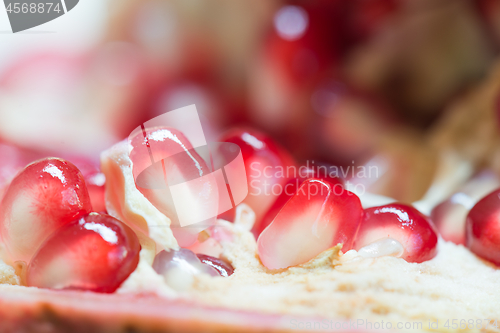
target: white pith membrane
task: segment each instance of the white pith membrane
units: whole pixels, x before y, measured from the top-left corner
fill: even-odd
[[[234,274],[227,278],[210,276],[205,274],[197,275],[182,285],[183,292],[174,290],[152,267],[155,254],[163,249],[179,249],[169,227],[170,220],[156,209],[135,187],[126,142],[121,142],[104,152],[101,157],[103,172],[106,176],[106,205],[109,213],[134,228],[140,239],[142,247],[138,267],[120,287],[117,293],[152,293],[168,299],[181,297],[196,301],[202,304],[261,312],[335,319],[342,318],[392,322],[394,327],[397,322],[422,322],[424,330],[430,321],[441,320],[486,318],[500,321],[500,299],[497,294],[500,287],[500,270],[481,260],[465,248],[439,239],[437,257],[421,264],[409,263],[397,257],[401,251],[399,242],[385,238],[370,244],[358,252],[351,250],[343,255],[338,246],[324,252],[305,264],[281,270],[269,271],[259,261],[256,242],[250,231],[254,218],[250,209],[244,206],[238,207],[235,224],[218,219],[217,224],[234,237],[221,241],[223,255],[235,268]],[[19,284],[19,279],[11,266],[0,262],[0,284]],[[364,207],[381,204],[379,199],[372,202],[365,198]]]

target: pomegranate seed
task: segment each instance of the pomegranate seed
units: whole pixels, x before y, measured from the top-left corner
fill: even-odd
[[[314,111],[312,123],[314,130],[309,137],[313,140],[310,144],[318,155],[328,158],[338,164],[346,166],[355,161],[366,161],[374,151],[379,151],[379,142],[394,125],[396,120],[392,115],[391,109],[375,96],[341,80],[327,79],[315,85],[311,97],[311,105]],[[345,176],[351,176],[348,172]]]
[[[146,63],[136,46],[125,42],[108,41],[91,52],[84,52],[77,55],[71,55],[60,52],[34,52],[15,61],[0,74],[0,85],[4,91],[9,91],[9,102],[17,111],[9,121],[9,126],[17,130],[5,131],[6,127],[2,128],[2,133],[23,146],[35,147],[65,152],[71,146],[71,153],[78,151],[96,156],[120,138],[129,134],[130,130],[142,115],[151,95],[156,86],[157,69]],[[118,96],[112,99],[103,99],[98,96]],[[61,99],[61,95],[74,97]],[[30,112],[34,108],[38,109],[36,113]],[[78,117],[79,114],[85,114],[85,117]],[[46,80],[50,75],[50,83]]]
[[[353,240],[357,231],[362,214],[362,208],[358,197],[354,194],[345,190],[335,193],[334,188],[331,184],[319,179],[312,178],[305,181],[294,195],[285,205],[273,221],[260,235],[258,239],[258,253],[263,264],[270,269],[278,269],[296,265],[306,262],[325,250],[339,243],[343,243],[343,251],[351,250]]]
[[[273,204],[269,209],[261,220],[254,224],[252,231],[257,239],[260,234],[274,219],[283,207],[296,192],[302,183],[309,178],[315,178],[323,180],[328,183],[334,188],[334,192],[337,192],[342,189],[343,185],[342,181],[336,177],[331,177],[327,174],[322,174],[316,169],[308,168],[299,173],[298,177],[292,178],[284,185],[281,193]]]
[[[351,1],[304,1],[292,3],[288,1],[275,12],[272,26],[253,65],[249,81],[250,104],[251,110],[250,115],[252,122],[272,133],[278,134],[296,149],[307,149],[303,142],[310,140],[308,130],[313,117],[309,107],[305,107],[311,100],[309,93],[312,86],[321,78],[336,72],[344,57],[349,35],[340,33],[349,31],[346,18],[351,14],[346,14],[351,6]],[[307,152],[317,148],[309,146]]]
[[[27,275],[27,282],[29,286],[34,286],[43,288],[83,290],[106,293],[113,293],[121,284],[135,269],[139,261],[140,243],[135,233],[127,226],[109,215],[96,213],[91,213],[62,227],[49,237],[34,256],[29,265]]]
[[[236,210],[234,207],[233,209],[225,210],[227,211],[223,212],[217,216],[218,219],[222,219],[227,221],[234,222],[236,217]],[[229,184],[226,184],[227,192],[231,194],[231,190]]]
[[[202,274],[207,274],[214,277],[220,275],[217,269],[209,265],[202,263],[198,257],[190,250],[182,248],[177,251],[173,250],[167,251],[164,250],[158,253],[155,258],[153,264],[153,269],[159,274],[163,276],[167,284],[176,290],[181,291],[187,290],[192,285],[194,276]]]
[[[84,158],[80,157],[68,157],[67,159],[75,165],[79,169],[83,176],[85,180],[86,186],[89,193],[93,211],[106,213],[105,198],[105,185],[106,179],[104,174],[100,172],[99,164]]]
[[[359,228],[358,234],[354,243],[354,249],[359,250],[371,244],[384,239],[391,238],[403,245],[404,251],[400,257],[409,262],[415,262],[419,263],[431,259],[436,255],[437,249],[437,232],[431,221],[416,209],[407,205],[396,203],[392,204],[364,209],[364,215]]]
[[[499,266],[500,266],[500,189],[497,189],[486,196],[477,203],[470,211],[466,220],[466,245],[475,254]]]
[[[201,254],[197,254],[197,256],[201,262],[216,269],[219,274],[224,277],[227,277],[233,274],[234,270],[232,266],[227,262],[221,259],[217,258],[207,255]]]
[[[274,28],[265,44],[265,54],[278,70],[282,72],[296,85],[301,86],[310,81],[330,66],[338,64],[343,50],[342,37],[338,32],[342,30],[342,26],[345,21],[342,16],[344,4],[338,1],[324,2],[304,2],[299,6],[285,5],[276,12],[274,19]],[[327,35],[330,42],[326,45],[322,42]],[[295,22],[294,27],[286,23],[291,21]]]
[[[84,177],[93,209],[94,211],[99,212],[106,213],[107,211],[105,201],[105,183],[106,179],[104,174],[98,171],[96,172],[87,174]]]
[[[483,171],[471,179],[449,198],[432,209],[431,218],[443,239],[449,241],[459,244],[465,245],[465,228],[466,218],[469,211],[481,198],[500,186],[500,181],[496,174],[490,171]]]
[[[82,175],[74,165],[64,160],[56,158],[47,158],[32,163],[25,167],[13,180],[4,197],[0,206],[0,230],[5,245],[13,260],[20,260],[28,262],[32,256],[45,239],[58,228],[90,212],[91,206],[89,195]]]
[[[28,164],[43,157],[41,153],[37,151],[32,151],[9,144],[0,142],[0,156],[2,157],[0,160],[0,200],[2,199],[4,194],[13,178]]]
[[[229,131],[223,135],[220,141],[234,143],[238,145],[241,149],[245,165],[249,190],[249,194],[243,202],[249,205],[256,214],[256,221],[260,221],[265,213],[269,208],[277,197],[280,191],[276,191],[274,187],[281,189],[288,179],[287,174],[287,167],[294,166],[294,162],[290,154],[277,144],[268,136],[256,130],[238,128]],[[226,213],[225,216],[232,216],[234,219],[234,214]]]
[[[471,198],[460,192],[457,192],[451,197],[434,207],[431,212],[430,216],[443,239],[458,244],[465,245],[465,220],[470,208],[468,204],[464,205],[465,201]]]
[[[142,132],[138,132],[130,141],[133,148],[130,153],[130,157],[133,163],[133,175],[138,189],[158,210],[171,219],[172,223],[172,231],[180,246],[187,247],[196,242],[198,233],[214,223],[217,211],[214,211],[213,218],[203,222],[203,226],[199,223],[182,227],[176,209],[180,205],[193,208],[203,207],[203,209],[211,210],[218,205],[218,194],[217,185],[214,178],[209,175],[211,172],[206,163],[194,149],[188,139],[178,130],[163,127],[147,128]],[[171,192],[171,186],[193,180],[195,184],[191,183],[185,197],[176,197],[174,205],[174,197]]]

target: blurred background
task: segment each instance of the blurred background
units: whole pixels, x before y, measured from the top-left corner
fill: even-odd
[[[81,0],[75,9],[54,21],[18,34],[11,34],[5,10],[0,10],[0,162],[9,165],[0,177],[7,179],[24,163],[41,152],[62,156],[74,156],[98,163],[99,153],[125,137],[141,123],[165,112],[194,103],[211,125],[214,134],[235,126],[250,126],[265,132],[291,152],[299,163],[310,160],[337,166],[378,165],[377,179],[350,179],[366,185],[368,190],[407,202],[413,202],[433,195],[443,199],[457,187],[484,169],[491,170],[495,176],[499,170],[497,104],[498,76],[495,71],[495,62],[500,46],[500,0],[311,0],[307,1],[189,0]],[[443,193],[429,192],[434,184],[445,184]]]

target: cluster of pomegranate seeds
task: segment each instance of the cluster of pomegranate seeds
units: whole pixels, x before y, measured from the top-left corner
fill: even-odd
[[[134,270],[138,264],[140,247],[139,241],[133,230],[109,215],[96,213],[91,213],[62,227],[47,239],[34,256],[29,265],[27,273],[27,285],[45,288],[84,290],[97,292],[110,293],[114,292],[120,285]]]
[[[3,241],[12,259],[28,262],[44,240],[58,228],[91,212],[92,207],[83,176],[73,164],[58,158],[48,158],[31,163],[27,166],[14,178],[5,194],[0,206],[0,230]]]
[[[344,189],[336,192],[334,187],[329,183],[320,179],[311,178],[304,181],[292,198],[287,202],[273,221],[260,235],[258,239],[258,253],[263,264],[270,269],[279,269],[301,264],[313,258],[321,252],[342,242],[344,251],[350,250],[363,213],[359,198],[354,194]]]
[[[500,266],[500,188],[489,194],[478,202],[470,211],[466,220],[466,245],[475,254],[495,264]]]
[[[234,143],[240,147],[244,161],[249,189],[248,195],[243,202],[249,205],[254,211],[256,215],[256,226],[260,221],[281,192],[281,188],[288,181],[287,170],[288,167],[295,167],[295,163],[290,154],[276,143],[268,136],[256,130],[250,129],[235,128],[222,135],[220,141]]]
[[[252,231],[257,239],[260,234],[274,219],[283,207],[297,191],[301,184],[308,178],[315,178],[320,179],[330,184],[333,188],[335,193],[343,190],[343,183],[338,177],[332,177],[326,173],[321,173],[319,169],[309,168],[303,168],[305,169],[298,168],[299,172],[296,177],[289,179],[287,183],[284,185],[281,193],[268,210],[260,222],[255,224]]]
[[[419,263],[433,258],[437,252],[437,245],[438,239],[436,230],[432,223],[421,213],[416,209],[410,206],[397,203],[365,209],[363,218],[361,222],[357,236],[354,243],[354,248],[357,250],[376,242],[378,247],[390,246],[392,249],[396,249],[393,241],[389,242],[381,242],[384,240],[391,239],[400,243],[404,250],[400,257],[407,261]],[[385,249],[380,248],[370,250],[384,253]]]
[[[234,270],[232,266],[227,262],[225,260],[203,254],[197,254],[198,259],[204,264],[208,265],[216,269],[219,274],[224,277],[227,277],[233,274]]]
[[[218,204],[218,194],[217,185],[214,178],[210,176],[211,171],[202,157],[195,151],[187,138],[178,130],[165,127],[153,127],[137,132],[130,140],[131,147],[130,158],[133,163],[133,172],[137,188],[158,210],[171,219],[173,233],[181,247],[187,247],[195,243],[199,232],[205,229],[215,222]],[[182,227],[178,215],[178,208],[214,210],[213,219],[203,222],[203,226],[197,224],[189,225],[189,227]],[[184,191],[183,196],[174,197],[170,189],[172,185],[182,184],[189,182],[189,188]]]

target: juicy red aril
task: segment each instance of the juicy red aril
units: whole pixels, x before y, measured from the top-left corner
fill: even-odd
[[[393,119],[390,109],[374,96],[358,88],[343,81],[329,79],[321,82],[315,86],[311,98],[311,104],[314,111],[313,120],[314,131],[310,137],[314,140],[310,143],[320,156],[331,158],[338,164],[348,166],[354,161],[366,161],[374,151],[379,151],[379,141],[393,125]],[[351,176],[348,171],[343,177]]]
[[[466,245],[475,254],[495,264],[500,266],[500,188],[489,194],[478,202],[470,211],[466,220]]]
[[[254,211],[256,215],[256,222],[260,221],[265,213],[272,204],[278,195],[276,190],[273,191],[273,186],[280,187],[285,184],[289,177],[287,177],[287,167],[294,166],[294,162],[289,153],[279,146],[268,136],[256,130],[244,129],[236,128],[225,133],[222,137],[220,141],[234,143],[238,145],[241,149],[246,171],[249,191],[248,195],[243,202],[249,205]]]
[[[105,202],[105,177],[103,173],[99,172],[88,174],[84,177],[93,209],[94,211],[99,212],[107,212]]]
[[[465,245],[465,225],[468,212],[480,199],[495,189],[500,185],[500,180],[496,174],[490,171],[483,171],[475,176],[461,187],[461,188],[446,200],[434,207],[431,213],[431,218],[443,239],[449,241],[459,244]]]
[[[90,212],[91,208],[90,200],[83,177],[77,168],[72,164],[64,160],[56,158],[47,158],[32,163],[25,167],[13,180],[4,197],[0,206],[0,229],[3,240],[12,260],[20,260],[28,262],[44,240],[58,228]]]
[[[9,144],[0,142],[0,156],[2,157],[0,160],[0,200],[1,200],[10,183],[15,176],[20,171],[28,164],[42,157],[41,152],[32,151]]]
[[[99,164],[84,158],[80,157],[72,157],[67,159],[74,163],[83,175],[90,198],[92,206],[94,212],[106,212],[105,199],[105,182],[106,180],[104,174],[100,172]]]
[[[224,260],[210,256],[202,254],[197,254],[197,256],[202,263],[210,266],[217,270],[217,271],[221,276],[226,277],[227,277],[233,274],[234,270],[232,266]]]
[[[399,242],[403,246],[404,251],[401,257],[409,262],[415,262],[419,263],[433,258],[436,254],[438,237],[434,226],[426,217],[413,207],[403,204],[396,203],[382,206],[369,208],[364,210],[364,216],[361,222],[357,236],[354,243],[354,248],[358,250],[377,241],[387,238],[391,238]]]
[[[325,1],[321,2],[303,2],[298,6],[285,5],[278,10],[274,18],[274,31],[270,34],[265,46],[265,53],[271,63],[290,80],[296,85],[303,86],[327,68],[337,64],[341,56],[342,50],[342,36],[338,33],[342,30],[344,21],[342,13],[345,9],[343,2],[333,1]],[[288,22],[294,22],[296,27],[292,27]],[[329,42],[324,44],[325,37]]]
[[[343,187],[342,181],[336,177],[331,177],[327,174],[323,174],[316,169],[307,168],[303,170],[300,167],[298,176],[289,180],[283,187],[281,193],[268,210],[261,221],[257,221],[251,229],[257,239],[260,234],[274,219],[283,207],[296,192],[302,183],[309,178],[317,178],[329,183],[333,188],[335,192],[342,191]]]
[[[336,192],[332,185],[322,180],[313,178],[305,181],[294,195],[285,205],[273,221],[260,235],[258,239],[258,253],[263,264],[270,269],[279,269],[301,264],[313,258],[323,251],[340,243],[343,244],[343,251],[350,250],[359,225],[362,214],[362,208],[359,198],[354,194],[343,189]]]
[[[461,204],[452,202],[453,196],[442,202],[433,208],[430,216],[434,222],[437,229],[444,240],[454,242],[452,243],[465,245],[465,222],[468,211],[468,208]],[[456,193],[460,195],[461,193]]]
[[[130,157],[133,163],[133,172],[137,188],[158,210],[171,219],[172,223],[172,231],[180,246],[187,247],[193,244],[197,238],[197,234],[215,222],[216,208],[212,219],[206,220],[202,224],[191,224],[183,228],[177,210],[180,206],[185,207],[190,207],[193,212],[201,209],[209,211],[218,206],[218,190],[216,181],[210,176],[211,172],[206,163],[194,149],[189,141],[179,130],[163,127],[152,127],[138,132],[131,138],[130,143],[133,149],[130,153]],[[183,196],[174,196],[171,191],[173,185],[186,184],[189,181],[189,189],[184,188]]]
[[[84,290],[97,292],[110,293],[115,291],[120,285],[135,269],[139,260],[140,245],[136,234],[127,226],[111,216],[105,214],[91,213],[60,228],[46,240],[30,262],[27,273],[27,285],[43,288]]]

